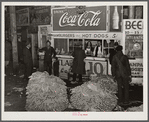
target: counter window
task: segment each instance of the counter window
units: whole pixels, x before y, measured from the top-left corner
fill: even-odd
[[[86,55],[90,56],[101,57],[109,57],[110,51],[113,50],[114,50],[114,40],[85,40],[85,45],[84,43],[85,47],[85,51]]]

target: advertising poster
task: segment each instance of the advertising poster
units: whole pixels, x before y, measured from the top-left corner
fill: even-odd
[[[18,10],[16,13],[16,22],[17,26],[26,26],[30,24],[29,19],[29,8],[24,8],[26,9]]]
[[[143,60],[141,59],[138,59],[134,60],[129,60],[131,69],[131,73],[134,78],[143,78]]]
[[[43,25],[48,24],[46,25],[50,24],[51,20],[51,16],[50,18],[51,14],[51,7],[49,6],[44,6],[46,7],[40,6],[36,7],[32,7],[31,9],[30,16],[30,24],[35,25]]]
[[[126,35],[125,40],[126,41],[125,44],[126,47],[125,50],[126,55],[130,58],[143,58],[143,35]]]
[[[110,6],[110,23],[109,21],[110,26],[110,30],[108,31],[113,32],[120,32],[123,30],[121,29],[122,23],[122,6]]]
[[[107,19],[107,11],[106,6],[100,6],[96,7],[85,7],[87,8],[83,9],[83,12],[76,12],[76,10],[80,10],[81,8],[76,7],[74,8],[70,8],[54,9],[52,10],[53,18],[53,24],[52,22],[53,27],[53,31],[90,31],[88,30],[93,31],[91,30],[98,31],[106,31]]]
[[[127,55],[130,60],[129,60],[131,68],[132,77],[134,78],[138,77],[137,78],[143,77],[143,20],[141,19],[125,19],[124,21],[124,25],[125,41],[125,55]]]

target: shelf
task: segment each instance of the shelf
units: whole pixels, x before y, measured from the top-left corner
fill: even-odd
[[[114,49],[114,47],[104,47],[104,49]]]
[[[80,47],[78,46],[68,46],[71,47]]]

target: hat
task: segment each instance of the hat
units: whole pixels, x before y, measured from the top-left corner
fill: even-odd
[[[30,44],[31,44],[31,43],[30,39],[27,39],[26,46]]]
[[[117,41],[116,43],[115,41],[114,46],[118,46],[119,45]]]
[[[47,39],[46,43],[50,43],[50,44],[52,43],[48,40]]]
[[[121,46],[119,46],[117,47],[116,48],[117,51],[122,51],[123,49],[123,47]]]

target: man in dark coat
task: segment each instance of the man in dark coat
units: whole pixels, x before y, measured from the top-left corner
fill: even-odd
[[[28,39],[26,43],[26,46],[23,50],[23,56],[25,67],[25,74],[24,78],[28,80],[28,77],[32,74],[33,64],[31,50],[31,41]]]
[[[40,51],[44,51],[45,52],[44,59],[44,70],[48,72],[50,76],[52,73],[52,57],[55,57],[56,55],[56,53],[53,47],[51,47],[51,42],[49,41],[46,42],[46,47],[45,47],[41,49],[38,50]]]
[[[76,83],[76,78],[78,73],[79,78],[79,82],[82,83],[82,74],[85,74],[85,64],[84,60],[86,57],[84,49],[83,51],[80,44],[80,47],[76,49],[75,50],[73,54],[72,53],[73,58],[74,56],[72,69],[73,75],[73,82],[70,83]]]
[[[118,46],[116,49],[117,53],[114,56],[112,61],[112,65],[111,69],[112,71],[112,75],[115,79],[117,81],[118,87],[118,103],[119,105],[124,104],[128,104],[129,102],[129,83],[131,80],[131,71],[129,61],[127,57],[127,56],[122,53],[122,48],[123,48],[122,46]],[[123,89],[124,91],[124,96],[123,93]],[[124,97],[124,101],[123,99]]]

